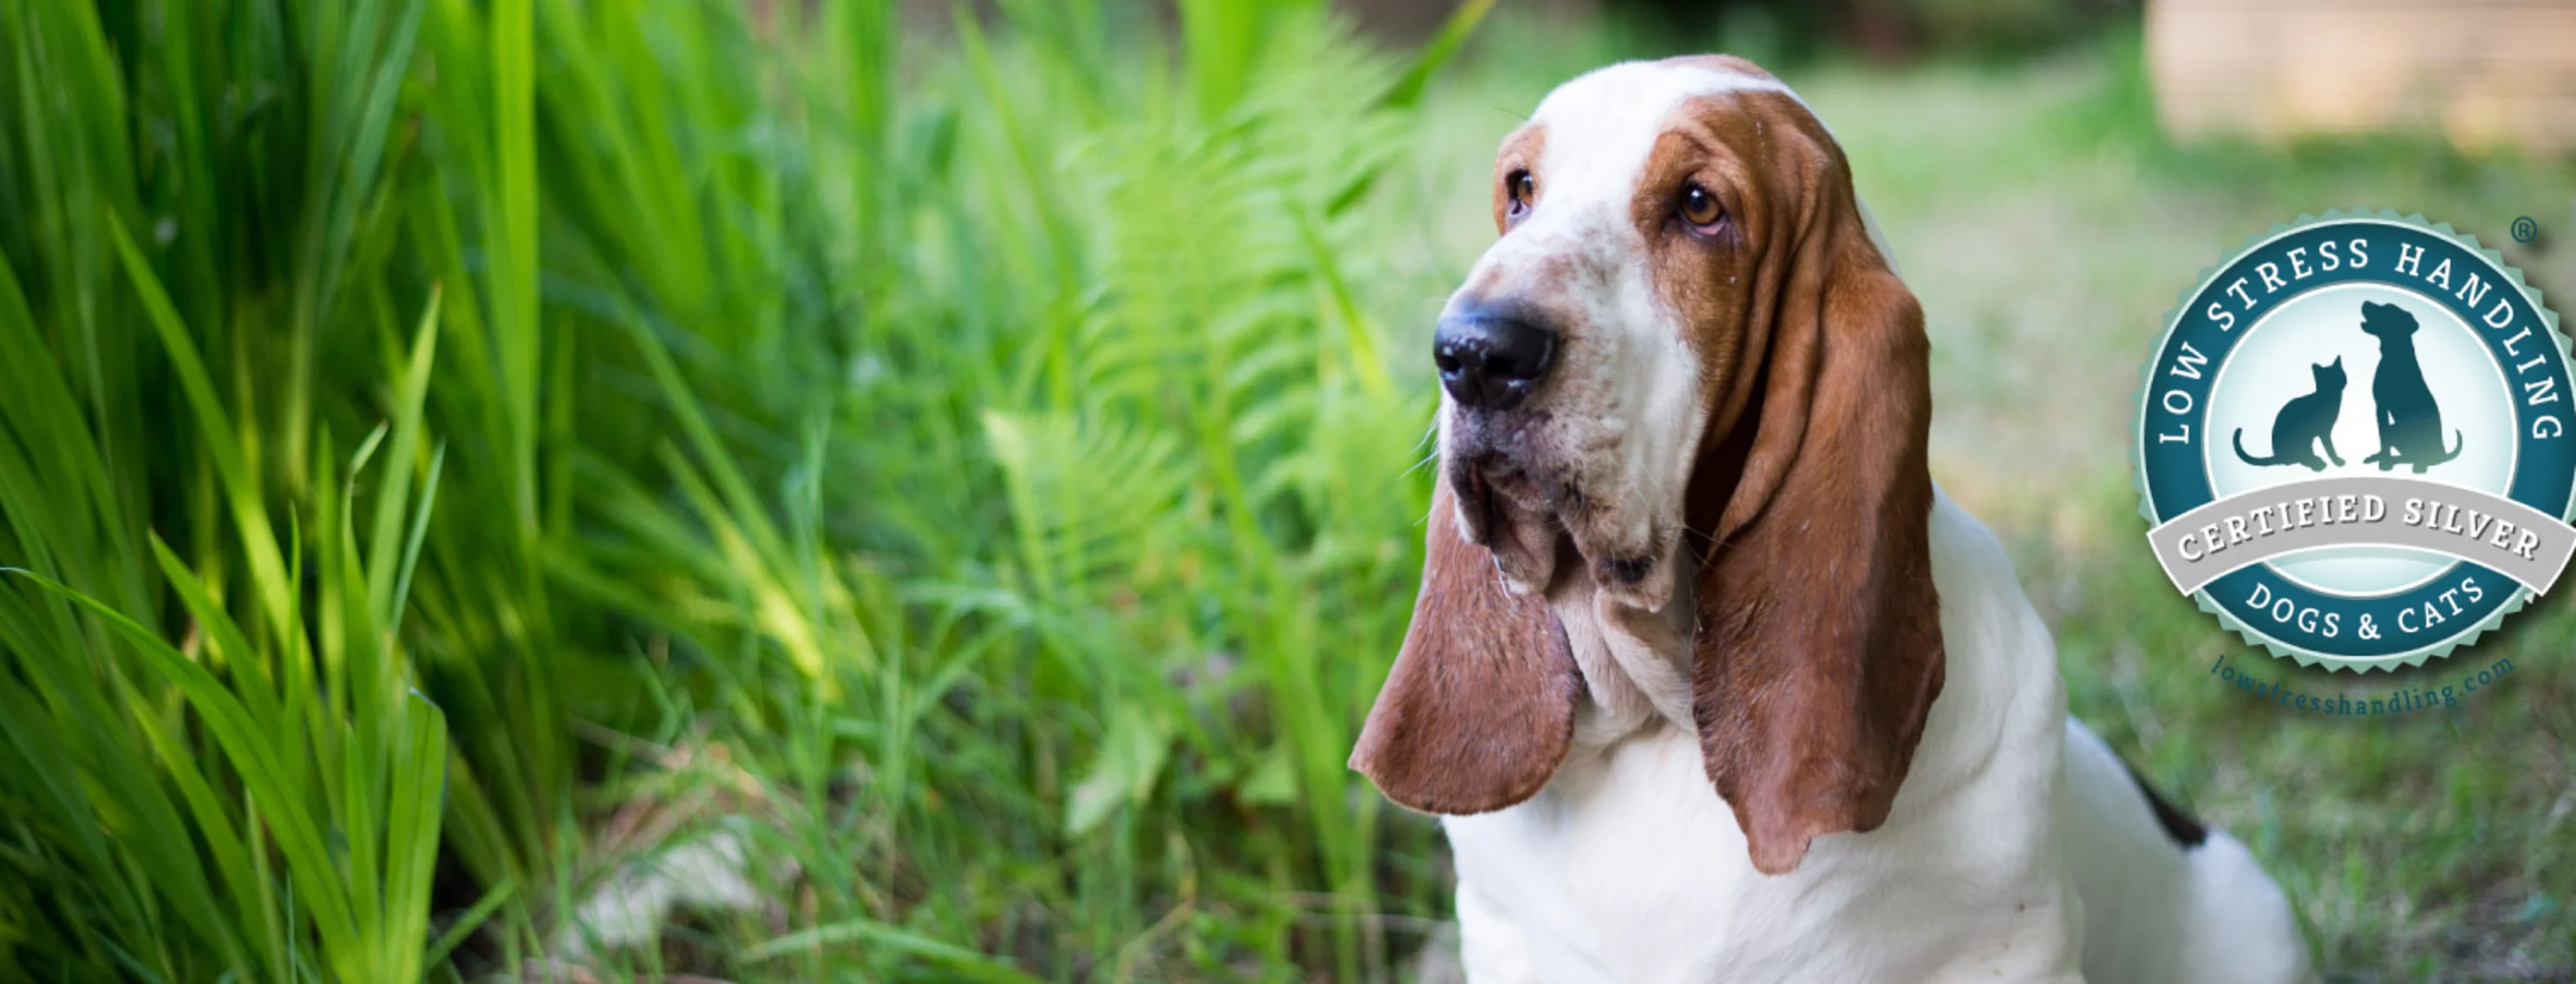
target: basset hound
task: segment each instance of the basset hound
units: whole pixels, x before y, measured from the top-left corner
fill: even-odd
[[[1843,154],[1823,123],[1779,80],[1740,58],[1698,57],[1606,67],[1559,86],[1500,148],[1491,207],[1500,233],[1440,316],[1433,346],[1443,386],[1427,560],[1412,623],[1350,761],[1393,801],[1443,817],[1455,858],[1463,960],[1473,982],[2280,982],[2310,978],[2307,950],[2284,896],[2240,842],[2199,825],[2149,791],[2101,740],[2069,718],[2053,644],[1994,536],[1937,490],[1926,467],[1930,351],[1920,308],[1868,228]]]

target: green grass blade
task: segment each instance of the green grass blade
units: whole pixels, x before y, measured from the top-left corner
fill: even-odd
[[[214,676],[167,645],[156,634],[97,601],[41,574],[21,574],[45,589],[88,610],[129,643],[161,677],[173,684],[199,714],[254,800],[279,805],[269,814],[302,904],[310,907],[327,952],[357,953],[357,930],[344,898],[331,881],[331,855],[318,828],[296,807],[292,783],[286,778],[266,737],[276,729],[252,718],[235,696]],[[155,548],[172,579],[189,576],[177,557],[155,539]],[[229,618],[220,611],[193,612],[202,622]]]
[[[392,435],[386,473],[380,485],[368,546],[366,578],[369,609],[378,624],[390,627],[395,623],[395,592],[401,579],[395,573],[413,544],[402,536],[412,490],[412,479],[424,428],[424,406],[437,345],[441,292],[433,287],[415,335],[410,358],[396,391],[392,412]]]
[[[152,270],[117,217],[110,213],[103,217],[151,327],[158,333],[197,423],[203,449],[214,463],[260,600],[272,631],[292,624],[292,587],[286,582],[284,566],[257,479],[241,456],[236,429],[223,407],[193,343]],[[279,639],[280,644],[291,644],[293,640]]]
[[[857,942],[864,942],[925,959],[960,979],[996,984],[1034,984],[1042,980],[985,955],[871,920],[855,919],[787,934],[735,954],[737,963],[760,963],[824,947]]]

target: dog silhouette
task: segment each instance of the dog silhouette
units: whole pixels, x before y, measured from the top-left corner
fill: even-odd
[[[2234,437],[2234,451],[2246,463],[2258,466],[2301,465],[2320,472],[2327,467],[2326,458],[2339,467],[2346,464],[2336,452],[2331,439],[2348,379],[2339,357],[2330,363],[2310,366],[2316,390],[2289,400],[2275,416],[2272,431],[2273,456],[2258,457],[2248,454],[2242,440],[2243,428],[2236,429]],[[2322,445],[2325,459],[2315,454],[2315,445]]]
[[[2425,381],[2412,338],[2419,326],[2415,316],[2398,305],[2363,302],[2361,330],[2380,340],[2380,358],[2371,386],[2381,450],[2363,459],[2385,471],[2405,463],[2419,474],[2456,456],[2464,445],[2461,434],[2455,430],[2452,446],[2446,451],[2441,440],[2441,411]]]

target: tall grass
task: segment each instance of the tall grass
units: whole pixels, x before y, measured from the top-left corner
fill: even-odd
[[[438,175],[419,153],[413,67],[424,19],[420,3],[342,5],[12,4],[0,9],[0,74],[7,76],[0,196],[15,221],[0,233],[0,339],[8,347],[0,562],[22,569],[0,596],[10,697],[7,797],[13,868],[1,965],[42,978],[403,980],[440,961],[426,919],[441,832],[497,900],[547,859],[539,826],[568,812],[567,719],[545,703],[550,670],[527,658],[561,642],[519,606],[544,547],[535,529],[492,536],[456,522],[430,523],[434,497],[468,515],[507,485],[513,464],[444,419],[473,409],[500,421],[534,412],[453,398],[485,375],[490,332],[460,250],[401,250],[437,213],[414,200]],[[516,570],[529,576],[464,606],[456,598]],[[517,639],[474,639],[476,621],[518,624]],[[522,707],[499,708],[474,684],[497,679]]]
[[[1428,828],[1383,822],[1377,797],[1341,767],[1349,736],[1401,633],[1422,507],[1414,465],[1429,393],[1400,374],[1370,288],[1394,236],[1365,203],[1430,75],[1489,4],[1471,2],[1421,55],[1400,59],[1355,40],[1315,2],[1183,2],[1169,27],[1131,6],[1005,0],[999,17],[903,23],[893,2],[106,0],[0,3],[0,411],[0,795],[0,976],[51,979],[443,980],[580,962],[605,975],[695,970],[753,979],[1380,977],[1411,948],[1404,915],[1437,911]],[[583,924],[583,900],[671,847],[706,837],[735,845],[764,905],[675,919],[640,946]]]

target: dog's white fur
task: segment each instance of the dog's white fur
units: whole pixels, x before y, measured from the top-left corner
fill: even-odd
[[[1628,217],[1630,194],[1669,113],[1687,99],[1729,92],[1788,91],[1770,79],[1624,63],[1560,87],[1543,101],[1534,119],[1548,121],[1548,137],[1535,172],[1545,175],[1544,204],[1479,259],[1451,304],[1490,293],[1500,283],[1522,292],[1544,292],[1572,303],[1563,316],[1562,358],[1549,381],[1556,401],[1585,408],[1581,415],[1558,418],[1553,436],[1582,469],[1571,484],[1593,491],[1603,508],[1570,520],[1574,541],[1588,556],[1668,556],[1683,532],[1680,502],[1707,413],[1697,385],[1698,360],[1684,340],[1678,315],[1659,299],[1640,261],[1648,246]],[[1672,595],[1673,565],[1657,564],[1641,584],[1608,589],[1632,604],[1659,610]],[[1521,569],[1506,554],[1501,570],[1516,594],[1540,588],[1552,571]]]
[[[2187,851],[2162,832],[2137,784],[2102,741],[2068,718],[2052,640],[2020,589],[1997,541],[1944,495],[1932,515],[1932,542],[1949,673],[1887,822],[1875,832],[1819,837],[1796,871],[1776,877],[1754,871],[1732,813],[1708,783],[1689,718],[1655,720],[1614,738],[1590,721],[1611,711],[1597,702],[1578,710],[1577,744],[1552,782],[1531,800],[1503,811],[1444,820],[1457,859],[1459,919],[1469,979],[1479,982],[1945,981],[2272,982],[2306,979],[2306,954],[2286,901],[2240,843],[2220,832]],[[1590,635],[1569,628],[1581,660]]]
[[[1542,206],[1476,264],[1461,297],[1539,277],[1583,308],[1550,387],[1561,446],[1582,449],[1585,487],[1604,490],[1603,523],[1570,531],[1585,553],[1654,551],[1660,561],[1647,586],[1616,596],[1583,582],[1550,598],[1586,681],[1572,750],[1544,790],[1513,808],[1444,820],[1457,862],[1464,962],[1475,982],[1945,981],[2282,982],[2309,977],[2306,951],[2285,899],[2241,844],[2219,831],[2188,850],[2166,835],[2127,769],[2098,738],[2068,718],[2052,640],[1991,533],[1940,494],[1929,528],[1948,672],[1884,826],[1818,838],[1794,872],[1768,877],[1754,869],[1734,815],[1708,782],[1691,715],[1690,624],[1688,563],[1676,561],[1682,494],[1707,413],[1694,384],[1700,369],[1675,312],[1659,302],[1643,263],[1645,245],[1626,216],[1634,183],[1665,120],[1686,99],[1733,90],[1787,91],[1774,81],[1686,65],[1630,63],[1562,85],[1533,118],[1545,127]],[[1526,594],[1548,574],[1505,569],[1507,583]],[[1444,398],[1444,445],[1458,409]]]

